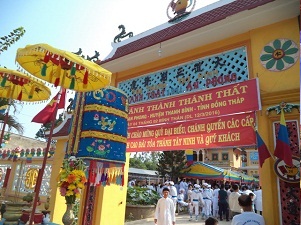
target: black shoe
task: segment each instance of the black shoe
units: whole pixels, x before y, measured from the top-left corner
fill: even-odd
[[[223,221],[223,219],[220,219],[220,221]]]
[[[229,221],[229,219],[225,220],[228,221]]]

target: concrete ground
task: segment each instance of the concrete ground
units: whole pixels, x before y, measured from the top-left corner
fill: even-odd
[[[182,213],[176,216],[176,225],[178,224],[187,225],[203,225],[205,224],[204,220],[200,219],[197,222],[193,220],[194,221],[189,221],[189,214],[182,214]],[[125,222],[125,225],[154,225],[154,219],[152,218],[147,218],[149,219],[145,219],[128,222]],[[228,222],[224,220],[218,222],[218,225],[231,225],[231,221]]]

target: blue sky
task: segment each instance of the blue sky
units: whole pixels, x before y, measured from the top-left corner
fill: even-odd
[[[0,0],[1,5],[0,24],[0,37],[7,35],[14,29],[22,26],[26,31],[25,35],[17,42],[6,51],[0,55],[0,66],[12,69],[17,69],[15,62],[15,56],[18,48],[22,48],[29,44],[46,43],[57,48],[68,51],[75,52],[81,47],[84,55],[93,56],[96,49],[100,54],[99,59],[104,59],[110,52],[112,48],[111,44],[114,38],[119,32],[118,26],[121,24],[125,25],[126,32],[132,32],[136,35],[157,26],[167,22],[169,20],[166,14],[168,4],[171,0],[154,0],[150,1],[142,0],[44,0]],[[34,138],[41,125],[30,121],[41,110],[44,108],[47,103],[42,104],[30,103],[19,107],[19,112],[15,114],[16,118],[25,128],[24,136]],[[217,1],[218,0],[197,0],[195,10]],[[52,88],[52,98],[60,89]]]

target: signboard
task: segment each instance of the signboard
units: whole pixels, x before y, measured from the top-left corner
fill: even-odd
[[[133,105],[129,106],[129,112],[128,123],[130,129],[138,126],[144,126],[165,123],[172,123],[180,121],[199,119],[222,116],[240,112],[244,112],[260,110],[261,106],[259,90],[258,78],[250,80],[207,90],[182,95],[175,97],[171,97],[167,99],[152,101],[146,103]]]
[[[209,56],[201,58],[155,72],[119,82],[117,87],[127,94],[130,105],[137,103],[147,102],[152,100],[156,100],[181,94],[204,90],[226,85],[245,81],[249,80],[249,75],[247,57],[247,48],[244,46],[239,48]]]
[[[152,151],[177,150],[205,148],[212,148],[255,145],[256,141],[255,133],[253,129],[253,126],[255,122],[255,112],[250,113],[237,114],[211,118],[193,120],[189,120],[185,122],[181,122],[157,125],[153,126],[145,126],[132,128],[128,130],[127,152]]]

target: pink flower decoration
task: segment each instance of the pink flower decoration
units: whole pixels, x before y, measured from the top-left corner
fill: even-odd
[[[66,190],[67,192],[66,188],[60,187],[60,194],[63,196],[67,195],[66,194]]]

